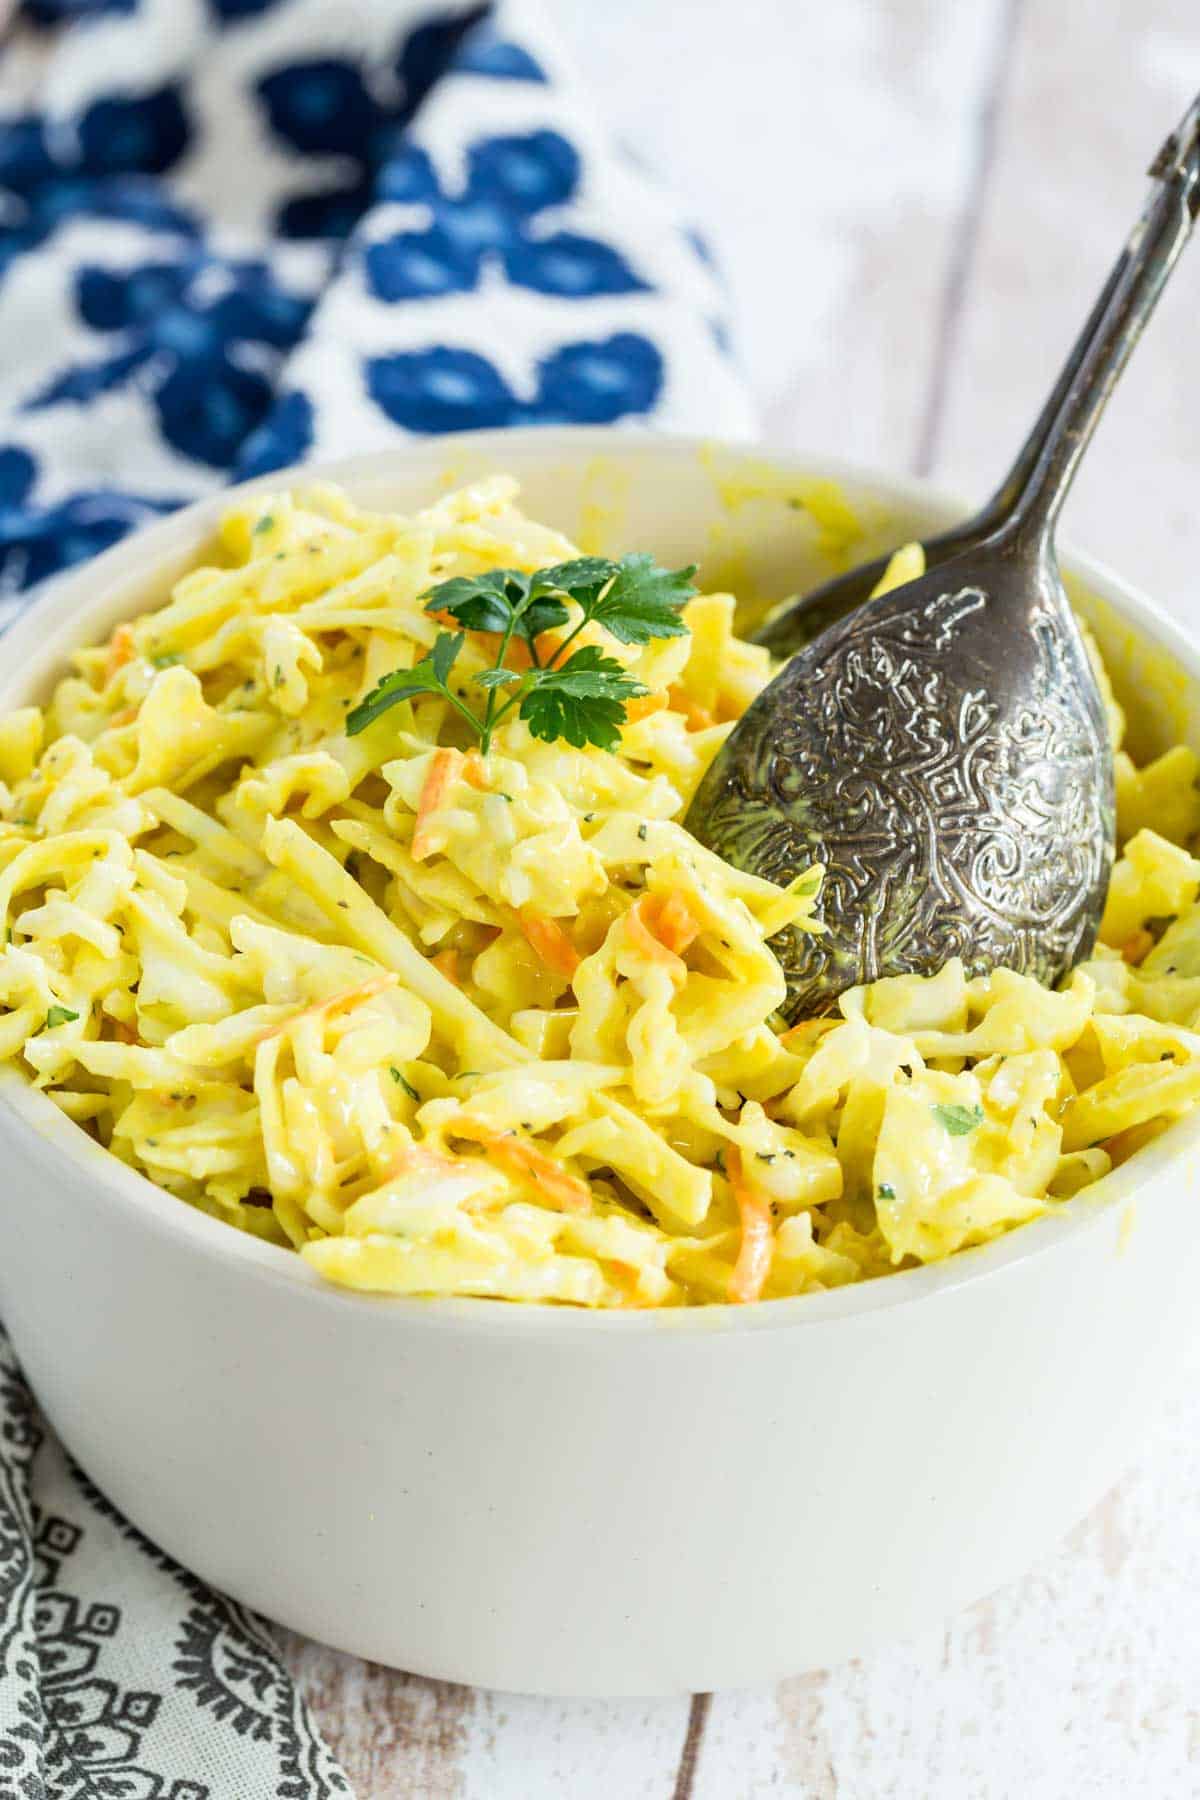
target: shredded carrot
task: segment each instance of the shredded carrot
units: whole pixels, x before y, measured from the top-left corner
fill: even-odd
[[[439,970],[445,977],[455,985],[461,987],[461,980],[458,967],[458,951],[453,948],[447,948],[436,955],[431,959],[433,966]]]
[[[669,950],[680,956],[700,935],[701,925],[690,909],[684,896],[676,889],[657,899],[649,912],[647,923],[654,936]]]
[[[444,1175],[458,1172],[460,1166],[456,1161],[413,1143],[403,1145],[392,1160],[381,1179],[381,1184],[411,1173],[424,1173],[432,1175]]]
[[[397,983],[398,978],[394,973],[384,972],[320,1001],[303,1008],[276,1024],[266,1028],[253,1039],[255,1043],[266,1041],[289,1029],[303,1018],[322,1015],[330,1018],[349,1010]]]
[[[510,641],[506,652],[504,666],[522,674],[535,665],[528,642],[514,636]],[[558,632],[548,631],[540,634],[534,641],[539,662],[544,666],[561,646],[562,638]],[[499,648],[500,634],[486,631],[471,631],[468,635],[473,642],[487,649],[494,655]],[[456,618],[444,609],[428,615],[444,627],[455,631],[463,629]]]
[[[122,727],[135,721],[139,713],[139,706],[131,705],[113,716],[108,723],[111,728]]]
[[[535,665],[528,642],[515,637],[510,640],[505,656],[504,666],[522,674]],[[538,660],[543,667],[561,646],[562,638],[558,632],[548,631],[540,634],[535,641]],[[472,631],[468,634],[472,641],[494,655],[499,650],[500,634],[486,631]],[[436,621],[453,630],[462,629],[453,615],[443,611],[430,614]]]
[[[675,685],[668,690],[669,700],[672,709],[680,712],[684,715],[689,730],[696,731],[710,729],[716,722],[712,713],[690,697],[682,687]]]
[[[778,1042],[782,1048],[797,1048],[819,1036],[829,1029],[831,1020],[823,1018],[801,1020],[779,1036]]]
[[[550,970],[570,980],[579,966],[581,958],[570,938],[557,921],[525,907],[518,915],[521,928],[527,940],[543,964]]]
[[[104,685],[107,686],[119,669],[132,660],[135,654],[135,642],[132,627],[128,624],[121,624],[113,633],[108,646],[108,653],[104,671]]]
[[[609,1266],[615,1277],[630,1285],[636,1286],[641,1279],[641,1268],[637,1265],[620,1259],[614,1258],[609,1261]]]
[[[681,955],[698,937],[701,926],[681,893],[676,890],[664,895],[643,894],[626,916],[626,928],[633,946],[643,954],[659,962],[668,961],[677,966],[674,972],[686,974]]]
[[[726,1167],[739,1212],[741,1227],[741,1241],[738,1256],[729,1284],[729,1299],[736,1303],[751,1303],[760,1299],[770,1270],[774,1246],[774,1238],[770,1208],[767,1198],[745,1178],[739,1151],[730,1145],[725,1154]]]
[[[510,640],[504,665],[518,672],[524,672],[534,665],[528,644],[522,639],[514,637]],[[544,664],[560,646],[562,640],[557,632],[543,632],[535,641],[539,659]],[[471,640],[494,653],[499,649],[500,633],[475,630],[467,633]],[[463,628],[453,614],[445,610],[432,611],[429,616],[444,627],[457,632]]]
[[[442,808],[449,788],[461,773],[464,761],[462,753],[454,748],[440,748],[433,754],[419,798],[411,850],[414,860],[421,861],[439,847],[430,826],[431,819]]]
[[[650,896],[643,894],[624,916],[624,929],[630,948],[650,961],[661,964],[669,968],[674,979],[681,981],[686,978],[687,971],[681,957],[661,942],[654,929],[656,918],[650,903]]]
[[[564,1212],[583,1213],[590,1211],[591,1193],[587,1183],[571,1174],[559,1163],[531,1143],[512,1134],[502,1134],[474,1125],[469,1121],[461,1119],[454,1121],[453,1131],[481,1144],[487,1151],[492,1162],[519,1181],[531,1187],[546,1201]]]
[[[1126,963],[1135,965],[1139,964],[1153,946],[1155,941],[1151,933],[1144,928],[1139,928],[1126,940],[1121,949],[1121,956]]]
[[[607,1271],[614,1286],[620,1290],[620,1296],[616,1303],[621,1309],[647,1310],[653,1303],[644,1298],[641,1291],[642,1270],[637,1265],[616,1259],[607,1260]]]
[[[534,659],[529,646],[524,640],[515,638],[510,642],[505,659],[505,666],[522,673],[534,666]],[[559,632],[547,631],[537,637],[534,644],[539,664],[545,666],[561,646],[563,640]],[[496,634],[472,634],[490,639],[498,647],[499,640]]]
[[[668,707],[669,702],[667,694],[661,690],[631,699],[627,702],[625,710],[625,724],[631,724]]]
[[[470,785],[480,791],[489,791],[490,785],[487,770],[483,757],[478,749],[471,749],[466,753],[462,770],[462,777]]]

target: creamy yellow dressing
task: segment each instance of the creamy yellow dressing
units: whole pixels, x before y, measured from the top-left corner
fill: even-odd
[[[645,688],[613,752],[538,741],[513,714],[485,758],[471,757],[460,719],[437,695],[408,700],[351,737],[345,717],[385,674],[424,656],[439,629],[421,597],[437,581],[501,566],[532,570],[576,554],[568,541],[517,511],[514,482],[500,476],[463,488],[414,518],[365,514],[332,488],[258,498],[229,511],[214,558],[103,646],[81,650],[45,708],[25,707],[0,721],[0,1051],[118,1157],[184,1201],[298,1252],[330,1280],[372,1292],[477,1294],[605,1307],[671,1305],[799,1294],[946,1257],[1048,1211],[1133,1153],[1200,1097],[1200,864],[1188,849],[1200,827],[1196,753],[1180,744],[1140,768],[1122,747],[1124,718],[1109,694],[1122,842],[1096,953],[1055,994],[1010,971],[968,980],[960,964],[851,991],[835,1016],[782,1030],[783,977],[767,940],[785,924],[819,928],[819,870],[785,891],[735,871],[699,847],[679,824],[702,773],[771,670],[767,654],[736,637],[732,597],[702,594],[685,608],[690,634],[631,648],[586,628]],[[496,645],[469,636],[454,678],[489,667]],[[893,585],[924,566],[913,544],[893,560]]]

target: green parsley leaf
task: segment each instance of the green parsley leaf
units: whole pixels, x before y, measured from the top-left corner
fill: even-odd
[[[489,632],[506,637],[515,636],[531,644],[542,633],[565,624],[570,614],[557,592],[546,589],[542,574],[531,576],[517,570],[503,569],[484,572],[480,576],[452,578],[423,593],[427,611],[450,614],[465,630]]]
[[[981,1106],[977,1104],[971,1107],[957,1103],[942,1104],[933,1104],[931,1109],[936,1119],[951,1136],[965,1136],[983,1122],[984,1114]]]
[[[450,674],[462,646],[463,639],[462,634],[452,635],[440,634],[428,655],[419,666],[430,665],[437,681],[441,687],[445,688]]]
[[[532,645],[543,633],[557,629],[567,624],[569,617],[568,609],[558,597],[534,593],[519,615],[516,634]]]
[[[52,1029],[65,1023],[77,1021],[81,1017],[79,1013],[61,1005],[53,1005],[48,1010],[45,1022],[45,1029]]]
[[[398,669],[383,677],[376,687],[346,716],[346,733],[352,736],[360,733],[397,703],[419,694],[432,693],[445,698],[461,712],[467,711],[447,686],[448,678],[463,644],[463,634],[442,633],[437,638],[430,652],[410,669]]]
[[[573,601],[583,613],[583,622],[598,622],[623,644],[640,645],[658,638],[682,635],[688,630],[678,612],[696,590],[691,581],[695,565],[671,571],[659,567],[648,553],[635,553],[616,559],[583,556],[527,576],[513,570],[493,570],[476,577],[450,579],[424,594],[428,610],[449,613],[463,629],[513,634],[531,642],[543,633],[566,624],[570,615],[563,600]]]
[[[182,653],[177,651],[171,651],[153,655],[150,659],[153,667],[160,669],[177,665],[183,661]]]
[[[265,534],[273,528],[275,522],[273,514],[265,514],[258,519],[254,525],[252,535],[256,536]]]
[[[473,677],[474,683],[489,690],[522,682],[525,678],[521,673],[507,668],[495,668],[479,672]]]
[[[517,608],[528,597],[529,577],[518,570],[495,569],[476,576],[451,578],[425,591],[420,597],[426,602],[426,611],[449,614],[463,629],[503,634],[509,627]]]
[[[617,661],[595,646],[584,646],[559,667],[542,671],[521,700],[520,715],[534,736],[550,743],[562,738],[578,749],[590,744],[611,750],[618,742],[628,700],[647,693],[645,687],[631,677]]]
[[[411,669],[393,671],[347,715],[347,734],[356,735],[398,702],[422,693],[439,693],[465,718],[486,756],[496,727],[516,709],[535,737],[551,743],[561,737],[579,749],[590,743],[609,750],[617,745],[628,701],[648,691],[613,658],[592,644],[571,653],[571,643],[587,623],[597,622],[620,642],[634,646],[687,633],[679,611],[694,592],[692,567],[671,571],[660,568],[649,555],[640,552],[617,560],[584,556],[530,574],[504,568],[439,582],[421,594],[427,611],[452,618],[461,629],[458,634],[440,633],[430,653]],[[494,665],[471,678],[488,695],[482,719],[447,684],[467,631],[489,633],[501,638]],[[507,648],[515,637],[528,643],[533,667],[519,672],[506,666]],[[537,641],[547,632],[571,622],[570,602],[579,609],[571,630],[549,649]]]
[[[880,1183],[877,1189],[877,1197],[882,1200],[894,1200],[896,1196],[894,1188],[890,1183]]]
[[[389,1066],[389,1071],[395,1083],[400,1086],[409,1098],[415,1103],[420,1103],[420,1096],[416,1089],[407,1080],[399,1069],[394,1066]]]
[[[684,604],[698,591],[691,581],[695,565],[671,571],[659,567],[648,553],[633,553],[608,564],[608,573],[602,585],[563,584],[589,620],[599,623],[620,642],[630,645],[642,645],[656,639],[685,635],[689,629],[678,615]],[[563,564],[558,573],[573,567]],[[557,571],[546,571],[544,579]],[[592,563],[601,559],[581,559]]]
[[[612,578],[620,565],[609,558],[584,556],[539,570],[532,578],[531,590],[535,598],[554,593],[568,595],[585,608]]]

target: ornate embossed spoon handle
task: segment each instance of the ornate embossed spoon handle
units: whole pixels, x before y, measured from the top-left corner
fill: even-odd
[[[1168,271],[1188,234],[1179,209],[1190,204],[1193,217],[1196,209],[1194,178],[1190,203],[1186,196],[1188,159],[1195,168],[1198,100],[1161,150],[1148,172],[1155,182],[1142,215],[1117,260],[1010,472],[979,513],[925,542],[927,566],[936,566],[991,535],[1009,519],[1027,489],[1068,400],[1077,393],[1082,367],[1099,338],[1118,288],[1130,300],[1128,281],[1133,257],[1148,252],[1150,238],[1167,254],[1151,258],[1144,272],[1147,281],[1127,320],[1128,333],[1099,402],[1101,406],[1148,317]],[[878,584],[890,558],[885,554],[836,577],[783,606],[756,631],[754,639],[780,657],[791,655],[864,602]]]
[[[697,789],[686,823],[695,836],[733,864],[784,885],[814,862],[826,866],[819,899],[822,936],[784,932],[775,942],[787,981],[786,1015],[823,1010],[848,986],[892,974],[930,971],[958,955],[974,974],[1005,965],[1052,985],[1091,947],[1104,903],[1115,842],[1112,755],[1104,707],[1053,556],[1053,534],[1059,511],[1099,417],[1200,211],[1200,100],[1195,102],[1151,170],[1160,185],[1061,379],[1033,456],[1022,458],[999,517],[916,580],[845,615],[791,658],[731,733]]]

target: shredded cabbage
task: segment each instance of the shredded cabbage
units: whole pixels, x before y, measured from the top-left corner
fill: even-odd
[[[167,602],[77,655],[49,702],[0,719],[0,1052],[115,1155],[185,1202],[298,1253],[332,1282],[377,1293],[482,1295],[598,1307],[662,1306],[801,1294],[940,1259],[1038,1216],[1098,1179],[1200,1098],[1200,864],[1187,848],[1200,827],[1196,753],[1179,745],[1140,770],[1119,745],[1124,720],[1110,697],[1123,839],[1096,952],[1056,993],[1008,970],[969,979],[960,963],[848,992],[836,1016],[780,1026],[783,977],[768,940],[786,924],[818,930],[819,869],[784,890],[731,869],[693,841],[678,821],[717,748],[772,672],[766,653],[735,636],[732,597],[703,594],[686,606],[690,635],[631,648],[588,629],[649,691],[612,752],[536,741],[514,714],[486,759],[438,755],[467,747],[444,700],[418,695],[351,738],[345,716],[385,673],[420,659],[438,631],[421,598],[434,582],[495,567],[534,569],[572,557],[572,545],[515,509],[515,483],[501,476],[464,489],[411,518],[363,513],[333,488],[255,498],[228,513],[212,560],[180,580]],[[464,678],[492,661],[496,646],[469,636],[458,665]],[[919,546],[905,546],[886,579],[907,580],[924,565]],[[435,763],[437,805],[415,832]]]

